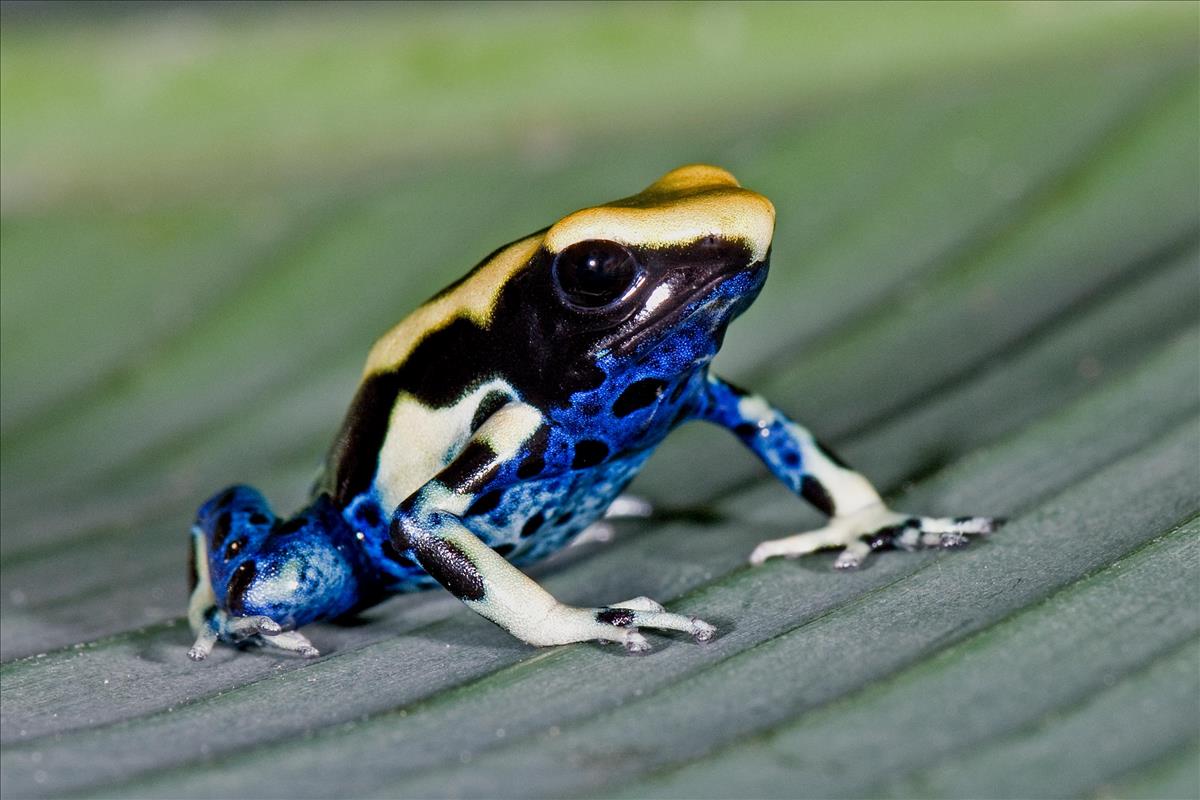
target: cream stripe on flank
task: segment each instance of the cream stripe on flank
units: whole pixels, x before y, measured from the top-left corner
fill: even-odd
[[[449,324],[455,318],[466,317],[482,326],[489,322],[499,292],[516,272],[528,262],[542,242],[541,235],[534,235],[516,242],[504,249],[450,292],[421,306],[382,336],[372,347],[364,369],[364,376],[387,371],[401,364],[425,337]]]

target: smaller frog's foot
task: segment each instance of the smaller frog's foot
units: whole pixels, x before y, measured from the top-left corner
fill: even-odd
[[[569,546],[576,546],[589,543],[606,543],[612,540],[615,534],[615,527],[606,520],[613,519],[648,518],[653,514],[653,505],[645,499],[630,495],[621,495],[615,499],[606,511],[602,520],[595,522],[586,528],[571,541]]]
[[[843,548],[834,563],[834,568],[845,570],[859,568],[871,552],[887,549],[952,548],[968,545],[968,535],[985,535],[1000,528],[1005,520],[982,517],[933,518],[912,516],[891,511],[882,505],[875,505],[841,517],[835,517],[823,528],[759,544],[749,558],[756,566],[773,557],[796,557],[831,548]]]
[[[632,495],[625,494],[617,497],[609,506],[605,513],[605,518],[649,518],[653,513],[653,505],[646,499]]]
[[[278,623],[266,616],[231,616],[220,610],[215,610],[209,616],[198,632],[195,642],[188,652],[188,657],[195,661],[202,661],[210,655],[217,641],[224,641],[233,644],[251,644],[274,647],[308,657],[315,657],[321,655],[316,647],[303,635],[296,631],[285,631]]]
[[[651,649],[649,642],[637,629],[642,628],[680,631],[690,634],[698,643],[712,640],[716,630],[714,626],[698,618],[666,611],[662,605],[647,597],[641,596],[600,609],[593,609],[596,621],[623,630],[624,636],[612,637],[599,637],[602,641],[611,640],[621,641],[629,653],[644,652]]]

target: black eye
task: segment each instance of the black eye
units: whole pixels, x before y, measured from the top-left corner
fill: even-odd
[[[612,241],[595,240],[576,243],[566,248],[556,258],[553,265],[554,280],[565,299],[575,306],[590,309],[605,307],[625,296],[638,279],[640,271],[637,261],[625,247]]]

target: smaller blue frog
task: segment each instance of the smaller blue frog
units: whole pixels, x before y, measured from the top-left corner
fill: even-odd
[[[443,586],[475,611],[533,646],[593,640],[620,642],[633,653],[650,647],[641,629],[683,631],[702,641],[713,637],[714,626],[642,597],[589,609],[564,605],[518,569],[561,548],[602,516],[672,429],[694,419],[715,423],[733,432],[783,483],[831,518],[825,528],[759,544],[750,562],[841,547],[835,567],[854,569],[875,549],[961,546],[967,535],[994,531],[998,521],[982,517],[928,518],[889,511],[871,484],[780,410],[714,375],[709,368],[731,320],[751,305],[766,280],[775,213],[771,203],[716,166],[690,165],[671,171],[636,196],[572,213],[548,228],[497,249],[463,278],[425,303],[376,342],[308,507],[289,519],[278,518],[257,490],[235,485],[202,505],[192,530],[193,584],[188,617],[197,640],[188,655],[203,660],[217,642],[267,644],[313,657],[319,653],[298,628],[360,611],[396,593]]]

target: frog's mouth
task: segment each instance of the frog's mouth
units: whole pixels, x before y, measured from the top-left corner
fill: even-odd
[[[719,348],[728,324],[749,307],[764,285],[768,273],[769,253],[767,258],[735,271],[712,276],[698,287],[679,285],[673,293],[666,281],[651,291],[641,311],[636,314],[609,339],[608,349],[616,355],[625,356],[653,346],[662,340],[680,334],[691,336],[709,336]],[[661,292],[660,298],[655,298],[654,292]]]

